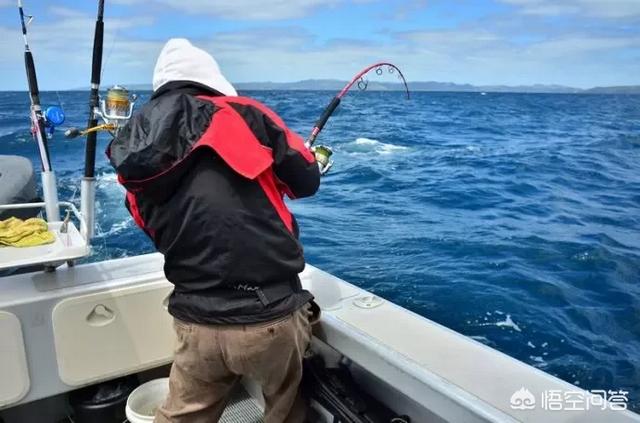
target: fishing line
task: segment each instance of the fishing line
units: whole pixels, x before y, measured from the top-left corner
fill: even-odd
[[[108,52],[103,64],[101,74],[101,80],[104,75],[105,70],[107,67],[109,63],[110,57],[113,51],[119,32],[119,28],[120,27],[116,26],[113,38]]]
[[[57,90],[55,90],[58,102],[58,104],[61,108],[64,111],[66,108],[63,103],[59,94],[59,91]]]

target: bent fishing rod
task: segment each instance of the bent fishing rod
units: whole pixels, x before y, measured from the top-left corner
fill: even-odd
[[[46,114],[43,113],[40,101],[40,96],[34,60],[28,41],[27,27],[34,18],[24,13],[22,0],[18,0],[18,6],[22,32],[24,41],[24,55],[26,74],[28,83],[30,100],[30,117],[32,134],[38,145],[42,167],[42,175],[43,193],[47,218],[51,222],[59,221],[60,217],[55,174],[51,164],[48,145],[48,127],[52,135],[54,125],[61,124],[64,120],[64,114],[60,108],[48,108]]]
[[[397,74],[403,85],[406,92],[407,100],[411,97],[405,77],[397,66],[388,62],[378,62],[366,67],[356,74],[330,102],[314,125],[310,135],[305,143],[306,147],[312,149],[320,168],[321,174],[326,174],[334,163],[330,158],[333,152],[329,147],[320,145],[314,146],[316,139],[340,103],[342,99],[353,86],[357,86],[358,89],[362,91],[366,90],[368,86],[368,80],[364,77],[373,70],[378,76],[383,75],[385,68],[388,74]]]

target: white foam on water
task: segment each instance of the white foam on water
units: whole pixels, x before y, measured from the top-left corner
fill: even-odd
[[[117,181],[117,175],[114,173],[105,173],[98,176],[97,181],[97,186],[101,189],[106,189],[110,194],[112,190],[122,194],[126,193],[125,192],[125,188]],[[124,197],[116,197],[109,194],[106,196],[110,199],[117,198],[120,200]]]
[[[587,261],[591,259],[591,255],[588,251],[584,251],[586,252],[579,253],[573,256],[573,258],[579,261]]]
[[[537,347],[530,341],[526,344],[531,348],[535,348],[534,349]]]
[[[99,176],[100,183],[101,182],[117,182],[117,177],[116,173],[105,173]]]
[[[360,137],[348,146],[348,151],[352,152],[361,153],[375,152],[381,155],[388,155],[409,150],[408,147],[388,143],[384,143],[378,140],[362,137]]]
[[[534,363],[534,367],[545,367],[549,364],[540,356],[529,356],[529,359],[533,361]]]
[[[24,127],[20,126],[4,126],[0,131],[0,137],[3,137],[16,134],[20,131],[24,130]],[[25,134],[21,134],[19,140],[23,142],[24,135]],[[27,135],[29,131],[24,131]]]
[[[503,321],[496,322],[495,325],[499,327],[506,327],[511,328],[517,332],[521,332],[521,330],[519,326],[511,319],[511,315],[507,313],[505,320]]]
[[[96,237],[98,238],[107,237],[126,231],[133,227],[132,220],[127,218],[126,220],[115,223],[107,230],[102,232],[98,233]]]
[[[522,332],[521,328],[513,321],[510,314],[507,314],[504,321],[491,322],[485,323],[479,323],[479,320],[473,321],[480,326],[494,326],[501,327],[510,328],[518,332]],[[497,314],[504,314],[501,312],[494,312]],[[485,322],[489,318],[484,317]],[[535,348],[535,346],[532,347]]]

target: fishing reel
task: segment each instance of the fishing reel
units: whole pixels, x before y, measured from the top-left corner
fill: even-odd
[[[332,149],[326,146],[321,145],[311,147],[311,151],[312,151],[314,155],[320,171],[320,175],[325,175],[330,169],[333,165],[334,162],[330,159],[333,153]]]
[[[315,140],[321,129],[321,126],[317,123],[308,139],[306,140],[305,145],[313,154],[320,171],[320,175],[326,175],[334,163],[331,158],[333,151],[330,147],[323,145],[314,146]],[[324,116],[320,119],[327,119],[329,114],[325,111],[326,118]]]
[[[69,138],[73,138],[86,135],[92,132],[107,131],[114,135],[129,121],[133,113],[134,106],[137,99],[137,94],[130,94],[128,90],[122,86],[116,85],[108,89],[105,98],[100,100],[99,105],[94,111],[94,115],[101,118],[104,123],[91,128],[87,128],[83,130],[76,128],[71,128],[65,132],[65,136]]]
[[[118,128],[124,125],[131,117],[137,96],[136,94],[130,95],[127,89],[119,85],[115,85],[107,91],[107,94],[105,99],[100,100],[100,109],[95,111],[96,115],[101,117],[107,124],[111,124]]]
[[[63,109],[59,106],[50,106],[45,109],[43,116],[45,124],[45,130],[47,138],[50,139],[52,138],[56,127],[62,125],[65,120],[65,114]]]

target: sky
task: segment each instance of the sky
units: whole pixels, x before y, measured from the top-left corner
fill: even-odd
[[[230,0],[106,0],[103,85],[115,84],[150,83],[156,58],[163,44],[171,37],[185,37],[214,55],[228,79],[234,82],[267,81],[282,82],[316,78],[349,79],[357,70],[374,61],[388,60],[400,67],[409,81],[434,81],[490,85],[559,84],[583,88],[613,85],[640,85],[640,0]],[[26,13],[35,16],[29,28],[29,39],[36,63],[40,88],[52,90],[89,86],[91,54],[97,1],[79,0],[23,0]],[[24,49],[15,0],[0,0],[0,90],[22,90],[27,88],[22,54]]]

